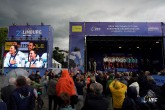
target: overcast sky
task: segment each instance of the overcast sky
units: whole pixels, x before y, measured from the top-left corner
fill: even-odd
[[[27,21],[30,24],[35,25],[39,25],[42,21],[44,24],[51,25],[54,29],[55,30],[54,37],[54,47],[58,46],[63,49],[68,49],[69,45],[69,22],[122,22],[165,22],[165,0],[0,0],[0,27],[5,27],[11,25],[13,24],[11,23],[15,23],[18,25],[25,25]]]

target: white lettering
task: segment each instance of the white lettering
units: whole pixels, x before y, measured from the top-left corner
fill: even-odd
[[[41,35],[42,34],[42,30],[23,30],[22,33],[26,35],[27,34],[37,34]]]
[[[102,29],[94,26],[91,28],[91,31],[100,31]]]

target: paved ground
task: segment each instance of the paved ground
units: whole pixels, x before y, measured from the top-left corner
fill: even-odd
[[[44,105],[42,110],[48,110],[48,98],[46,94],[44,94],[41,96],[44,102]],[[6,81],[6,76],[0,75],[0,88],[1,88],[6,84],[4,84]]]

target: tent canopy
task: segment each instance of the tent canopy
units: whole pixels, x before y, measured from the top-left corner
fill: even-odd
[[[53,59],[52,60],[52,66],[55,68],[61,68],[62,66],[62,64]]]

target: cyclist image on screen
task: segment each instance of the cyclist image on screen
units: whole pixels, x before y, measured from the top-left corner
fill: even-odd
[[[41,57],[40,58],[41,61],[43,61],[43,63],[42,67],[45,68],[47,67],[47,53],[43,53]]]
[[[23,52],[19,51],[18,50],[18,45],[11,45],[11,46],[8,53],[6,55],[4,62],[4,67],[24,67],[25,63],[25,56]]]
[[[37,58],[37,52],[34,48],[33,50],[31,50],[29,55],[30,59],[29,60],[26,64],[26,67],[35,68],[41,68],[43,64],[43,62],[38,60],[40,59]]]
[[[79,48],[75,47],[73,51],[69,54],[69,67],[70,71],[74,72],[75,74],[77,71],[77,67],[80,66],[84,66],[82,64],[81,53]]]
[[[27,63],[30,59],[30,51],[34,49],[35,49],[35,44],[33,42],[29,42],[28,47],[28,54],[26,54],[25,63]],[[39,60],[39,55],[37,55],[37,59]]]

